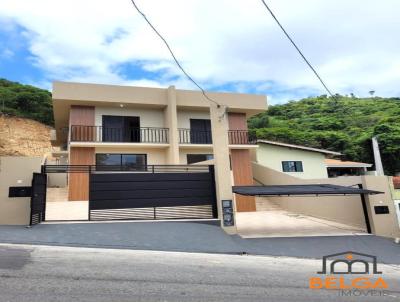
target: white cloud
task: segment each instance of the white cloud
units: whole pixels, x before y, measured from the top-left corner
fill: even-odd
[[[4,59],[8,59],[13,57],[14,56],[14,52],[8,48],[5,48],[0,50],[0,58]]]
[[[163,44],[136,12],[129,1],[85,0],[54,1],[50,0],[0,0],[0,19],[11,21],[26,29],[24,34],[28,41],[35,65],[44,70],[48,80],[65,80],[153,86],[163,86],[171,84],[185,88],[193,87],[182,75],[173,63]],[[191,75],[207,87],[220,86],[232,82],[238,91],[252,90],[273,95],[272,102],[278,102],[290,97],[308,96],[308,92],[325,93],[318,82],[287,40],[259,1],[222,0],[218,1],[204,0],[136,1],[139,6],[167,39],[183,64]],[[397,13],[400,9],[400,2],[395,0],[376,1],[372,0],[298,0],[270,0],[269,4],[288,31],[320,73],[332,91],[344,94],[352,92],[365,96],[370,89],[376,90],[378,96],[399,96],[400,39],[397,38],[400,25]],[[161,77],[154,79],[132,79],[119,72],[117,66],[134,61],[146,70],[159,72]]]

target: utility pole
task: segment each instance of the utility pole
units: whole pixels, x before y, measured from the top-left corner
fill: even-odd
[[[384,175],[384,171],[382,163],[381,158],[379,147],[379,143],[378,142],[377,137],[373,137],[372,140],[372,144],[374,157],[375,167],[377,175],[378,176],[382,176]]]

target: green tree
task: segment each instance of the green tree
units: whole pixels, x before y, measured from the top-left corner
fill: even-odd
[[[4,79],[0,79],[0,108],[1,112],[6,114],[28,118],[30,118],[49,125],[54,125],[53,117],[51,95],[49,91],[41,89],[28,85],[23,85],[16,82],[12,82]]]
[[[354,94],[347,97],[338,95],[334,98],[323,95],[318,97],[303,99],[299,101],[291,101],[285,104],[272,106],[265,112],[250,119],[248,123],[250,129],[260,138],[327,149],[343,153],[343,159],[373,163],[373,157],[371,143],[371,138],[376,135],[379,141],[385,172],[390,175],[400,171],[400,98],[357,98]]]

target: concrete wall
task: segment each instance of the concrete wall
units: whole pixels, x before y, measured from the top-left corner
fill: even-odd
[[[169,86],[167,95],[168,99],[168,106],[164,110],[164,115],[165,127],[169,129],[169,146],[167,150],[167,163],[174,165],[179,164],[179,138],[177,116],[176,94],[176,90],[174,86]]]
[[[230,166],[228,139],[227,130],[228,132],[228,119],[224,107],[218,107],[214,105],[210,105],[210,111],[212,132],[213,138],[220,138],[213,140],[213,149],[214,159],[215,177],[217,201],[218,216],[221,220],[221,225],[227,233],[233,234],[237,234],[236,221],[234,226],[224,226],[223,222],[222,207],[222,200],[232,200],[234,210],[236,207],[235,200],[232,191],[232,174],[229,168]]]
[[[306,151],[307,150],[292,149],[285,147],[278,146],[260,143],[256,152],[257,162],[265,166],[273,169],[282,173],[282,161],[302,161],[303,165],[303,172],[284,172],[289,175],[304,179],[327,178],[327,170],[324,161],[325,155],[321,153]]]
[[[386,176],[362,176],[363,184],[364,188],[367,188],[372,190],[376,190],[384,192],[384,194],[373,195],[369,195],[366,197],[368,206],[368,210],[370,217],[372,230],[374,234],[387,237],[400,237],[400,230],[397,218],[396,209],[395,209],[391,193],[389,182],[390,178]],[[378,215],[374,213],[374,206],[389,206],[389,214],[382,214]]]
[[[300,179],[274,170],[257,163],[253,163],[253,172],[255,180],[262,184],[269,185],[319,184],[333,184],[347,186],[358,184],[362,184],[364,188],[372,190],[382,191],[384,194],[366,196],[366,199],[369,211],[369,216],[372,232],[377,235],[388,237],[400,237],[400,230],[396,218],[396,213],[390,192],[389,179],[385,176],[378,177],[374,176],[355,176],[324,179]],[[277,201],[284,209],[295,212],[339,222],[351,225],[356,227],[365,228],[365,223],[360,196],[335,196],[317,197],[314,196],[310,197],[268,197],[268,200]],[[375,215],[373,208],[376,205],[389,205],[390,215]]]
[[[40,172],[42,157],[0,157],[0,225],[29,225],[30,215],[30,197],[8,198],[9,186],[31,186],[32,176],[33,172]]]
[[[337,196],[317,197],[313,196],[301,197],[268,197],[268,200],[279,202],[282,207],[289,211],[295,212],[339,222],[365,229],[365,221],[360,196]],[[362,183],[361,177],[352,177],[329,179],[316,179],[308,180],[296,178],[263,166],[262,165],[253,163],[253,168],[254,178],[259,182],[266,185],[286,185],[320,183],[326,184],[351,185]]]

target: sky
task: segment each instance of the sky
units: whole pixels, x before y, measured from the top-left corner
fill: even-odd
[[[172,84],[181,89],[197,89],[184,76],[171,59],[169,52],[128,0],[34,0],[0,0],[0,77],[45,88],[51,90],[52,81],[68,81],[153,87],[167,87]],[[270,16],[260,0],[136,0],[137,4],[167,40],[185,69],[205,90],[266,94],[271,105],[327,93]],[[333,93],[367,96],[370,90],[375,90],[377,96],[400,96],[400,17],[400,0],[266,0],[270,7],[316,69]]]

